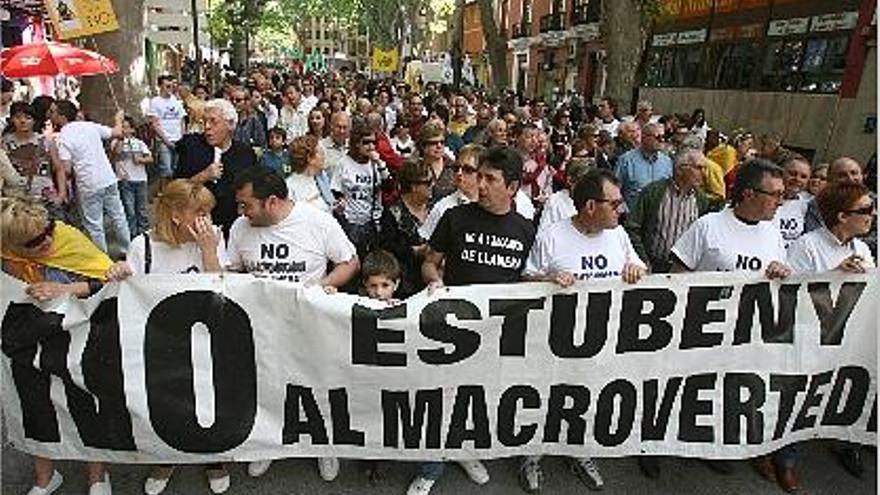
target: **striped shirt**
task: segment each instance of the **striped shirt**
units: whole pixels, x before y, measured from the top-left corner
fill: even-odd
[[[656,261],[668,262],[672,247],[678,239],[699,216],[699,213],[695,191],[682,191],[673,180],[668,185],[659,206],[656,237],[654,239],[653,251]]]

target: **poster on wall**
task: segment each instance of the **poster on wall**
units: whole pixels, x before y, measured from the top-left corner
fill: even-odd
[[[115,31],[119,29],[118,22],[110,0],[45,0],[46,8],[58,38],[63,40],[67,40],[90,35]]]

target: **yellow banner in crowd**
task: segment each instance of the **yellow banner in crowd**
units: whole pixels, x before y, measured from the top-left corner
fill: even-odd
[[[119,28],[118,22],[110,0],[45,0],[46,6],[53,25],[59,38],[65,40],[95,34],[114,31]]]
[[[399,64],[399,54],[396,47],[386,51],[378,48],[374,48],[372,58],[372,70],[375,72],[394,72],[398,70]]]

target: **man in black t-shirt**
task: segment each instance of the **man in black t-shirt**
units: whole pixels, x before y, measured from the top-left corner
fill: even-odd
[[[457,285],[517,282],[520,278],[520,274],[535,237],[534,225],[514,210],[512,201],[519,188],[523,164],[519,153],[510,147],[495,147],[488,150],[481,156],[478,170],[479,198],[477,202],[454,207],[443,215],[429,242],[429,250],[422,268],[422,274],[430,290],[444,285]],[[445,259],[445,269],[441,268]]]
[[[492,147],[480,155],[478,171],[478,202],[453,207],[445,212],[429,240],[428,252],[422,266],[422,274],[430,293],[445,285],[506,283],[518,281],[535,236],[535,229],[531,222],[515,212],[512,201],[520,186],[523,163],[519,153],[510,147]],[[440,461],[421,464],[419,475],[411,483],[408,493],[427,494],[445,469]],[[480,460],[458,461],[473,482],[482,485],[489,481],[488,473]]]
[[[215,196],[217,204],[212,213],[214,223],[221,226],[227,238],[232,224],[238,216],[233,185],[235,174],[248,167],[256,166],[257,162],[256,156],[251,146],[233,140],[233,134],[238,117],[235,109],[229,101],[217,98],[206,103],[204,112],[205,138],[207,145],[213,148],[213,155],[196,155],[199,159],[183,163],[178,168],[176,177],[187,178],[206,185]]]

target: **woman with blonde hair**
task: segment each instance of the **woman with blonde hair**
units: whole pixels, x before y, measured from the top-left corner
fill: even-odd
[[[43,302],[69,295],[82,298],[88,297],[101,289],[113,264],[109,257],[99,249],[80,231],[61,221],[50,219],[46,209],[37,198],[0,197],[0,237],[3,241],[2,248],[2,271],[28,284],[25,292],[35,300]],[[64,481],[62,475],[54,469],[53,460],[34,455],[34,485],[27,495],[48,495],[56,491]],[[109,476],[102,463],[86,463],[90,495],[102,495],[112,493]],[[34,366],[28,361],[25,366]],[[11,356],[14,363],[17,357]]]
[[[211,223],[210,213],[216,203],[213,195],[203,184],[187,179],[177,179],[168,183],[157,195],[152,229],[135,238],[131,243],[126,263],[117,265],[110,273],[110,279],[121,280],[133,274],[149,274],[153,273],[176,274],[211,272],[220,272],[227,259],[220,229]],[[174,465],[161,465],[155,467],[145,481],[144,492],[148,495],[158,495],[165,490],[175,467]],[[230,477],[222,463],[205,466],[210,489],[214,493],[224,493],[230,486]]]

